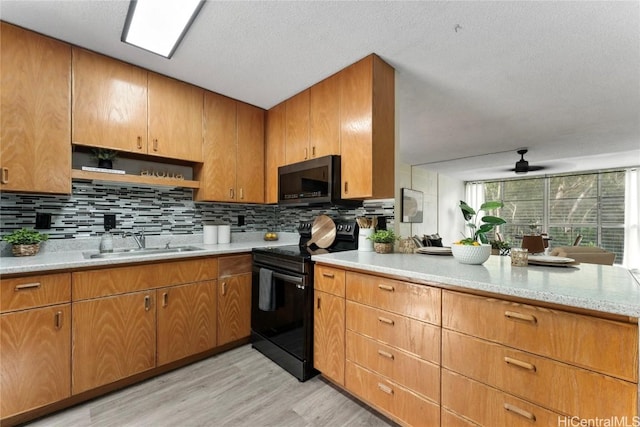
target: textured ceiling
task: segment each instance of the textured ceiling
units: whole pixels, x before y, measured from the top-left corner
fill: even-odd
[[[517,148],[529,147],[529,163],[549,165],[548,173],[640,165],[640,2],[598,2],[479,2],[396,2],[336,1],[293,2],[275,1],[208,1],[171,61],[119,42],[129,1],[0,1],[0,19],[112,56],[267,109],[374,51],[396,68],[396,101],[397,129],[400,158],[411,165],[418,164],[466,180],[513,176],[508,170],[518,159]]]

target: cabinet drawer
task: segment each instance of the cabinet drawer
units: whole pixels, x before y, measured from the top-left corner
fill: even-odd
[[[442,366],[448,369],[558,412],[584,418],[608,418],[627,415],[630,420],[637,412],[637,384],[632,383],[538,356],[447,330],[443,330]]]
[[[17,278],[3,279],[0,282],[0,312],[5,312],[55,304],[69,302],[71,299],[71,277],[70,273],[63,273],[59,274],[41,275]]]
[[[218,265],[219,277],[223,277],[247,273],[252,273],[252,258],[251,254],[242,254],[244,255],[227,256],[218,258]]]
[[[315,266],[314,279],[314,289],[328,293],[345,298],[345,271],[343,270],[316,264]]]
[[[408,352],[429,361],[439,364],[440,360],[440,328],[433,325],[381,310],[365,306],[351,301],[346,301],[346,328],[353,331]]]
[[[105,296],[113,295],[193,282],[217,279],[218,267],[218,258],[198,258],[189,260],[110,268],[78,272],[74,272],[72,276],[72,289],[74,301]]]
[[[474,427],[478,426],[478,425],[455,414],[449,411],[444,408],[441,408],[441,426],[446,427]]]
[[[440,425],[440,410],[439,405],[422,398],[408,390],[378,375],[347,360],[345,384],[348,390],[384,413],[396,418],[409,425],[430,427]]]
[[[438,325],[440,325],[441,289],[398,281],[370,275],[348,272],[346,278],[347,284],[346,295],[347,299],[400,314]]]
[[[565,417],[563,416],[483,384],[447,370],[442,369],[442,406],[473,421],[479,425],[492,426],[498,425],[514,427],[537,426],[550,426],[561,425],[557,422]]]
[[[611,375],[634,382],[638,382],[638,329],[637,325],[510,302],[447,291],[443,291],[443,327],[496,342]]]
[[[351,361],[388,378],[398,384],[422,395],[436,402],[440,402],[440,369],[438,365],[423,360],[394,348],[373,340],[351,331],[346,331],[346,358]]]

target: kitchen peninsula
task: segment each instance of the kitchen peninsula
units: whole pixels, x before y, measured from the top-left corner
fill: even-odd
[[[640,314],[640,285],[629,271],[618,267],[584,264],[574,267],[511,267],[509,257],[492,256],[484,265],[462,265],[451,257],[397,254],[381,254],[354,251],[344,253],[313,256],[316,266],[316,361],[319,369],[326,378],[403,425],[527,425],[534,421],[542,425],[600,420],[631,420],[638,415],[638,318]]]

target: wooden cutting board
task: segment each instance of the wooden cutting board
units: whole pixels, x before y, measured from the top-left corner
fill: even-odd
[[[325,215],[319,215],[314,221],[312,228],[311,237],[307,243],[308,248],[314,244],[319,248],[327,248],[332,245],[335,240],[336,234],[336,227],[334,221],[329,217]]]

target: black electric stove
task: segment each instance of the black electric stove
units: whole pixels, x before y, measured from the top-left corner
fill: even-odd
[[[313,221],[301,222],[298,228],[300,237],[298,245],[259,248],[253,249],[252,307],[251,327],[252,346],[261,352],[302,381],[309,379],[318,373],[313,367],[313,266],[311,255],[357,249],[358,227],[355,220],[334,220],[336,227],[336,237],[331,246],[325,249],[306,245],[310,238]],[[260,301],[261,282],[265,276],[272,287],[270,306],[265,309],[264,300]]]

